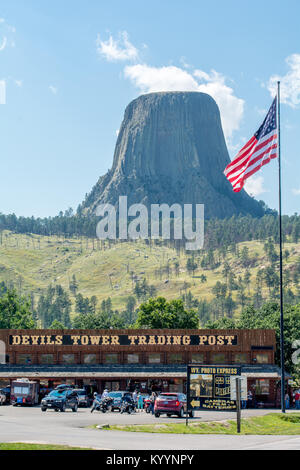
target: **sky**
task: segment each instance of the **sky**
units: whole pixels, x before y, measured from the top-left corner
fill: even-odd
[[[290,215],[300,212],[300,158],[297,139],[300,131],[300,0],[242,0],[184,0],[126,0],[63,0],[0,0],[0,212],[26,216],[54,216],[70,207],[75,210],[99,178],[111,167],[117,135],[127,104],[141,94],[153,91],[203,91],[213,96],[219,106],[229,152],[231,159],[261,125],[276,92],[276,81],[281,79],[282,95],[281,118],[283,212]],[[249,194],[265,201],[269,207],[278,209],[278,161],[274,160],[249,180],[246,187]]]

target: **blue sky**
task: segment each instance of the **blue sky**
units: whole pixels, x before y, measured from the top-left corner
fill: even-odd
[[[257,130],[272,101],[273,85],[279,76],[282,81],[282,125],[283,211],[289,214],[300,212],[300,160],[298,146],[300,123],[300,33],[299,28],[300,0],[277,1],[237,0],[184,0],[137,1],[69,0],[0,0],[0,111],[0,153],[1,159],[0,194],[0,212],[28,216],[51,216],[71,206],[75,209],[100,176],[111,167],[116,138],[126,105],[141,93],[164,90],[196,90],[210,92],[220,106],[223,125],[231,157]],[[277,208],[277,160],[268,165],[249,182],[247,190],[273,208]]]

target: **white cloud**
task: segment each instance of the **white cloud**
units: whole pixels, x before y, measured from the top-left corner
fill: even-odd
[[[138,57],[138,50],[129,40],[128,32],[124,31],[119,33],[118,39],[114,39],[111,35],[107,41],[102,41],[99,34],[96,43],[97,47],[97,51],[99,55],[103,56],[106,60],[111,61],[125,61],[136,60]]]
[[[21,88],[23,85],[23,81],[21,80],[14,80],[15,83],[17,87]]]
[[[300,196],[300,189],[293,189],[292,192],[294,195],[299,196]]]
[[[253,176],[246,180],[244,189],[248,192],[248,194],[255,197],[261,194],[268,192],[269,191],[265,189],[263,185],[264,183],[264,179],[261,175],[257,177]]]
[[[189,72],[175,66],[152,67],[147,65],[139,64],[131,66],[125,66],[125,77],[130,79],[139,90],[143,93],[147,93],[163,91],[197,91],[198,87],[197,81],[193,78]]]
[[[287,73],[283,76],[275,75],[271,76],[267,85],[268,90],[273,98],[277,93],[277,82],[280,81],[281,83],[281,101],[286,104],[292,107],[295,107],[300,104],[300,54],[292,54],[285,59],[289,69]]]
[[[50,90],[52,94],[56,95],[58,91],[57,87],[56,87],[52,85],[50,85],[49,87],[49,91]]]
[[[16,29],[14,26],[10,25],[6,22],[4,18],[0,18],[0,26],[1,28],[0,33],[1,37],[0,42],[0,52],[4,50],[7,47],[15,47],[15,43],[13,39],[15,32],[16,34]]]
[[[213,70],[209,73],[200,70],[188,71],[182,68],[174,66],[151,67],[145,64],[138,64],[125,67],[125,77],[130,79],[139,90],[143,93],[147,93],[163,91],[197,91],[206,93],[212,96],[216,101],[220,109],[223,127],[225,135],[228,141],[231,139],[233,132],[239,128],[244,112],[244,101],[234,95],[234,90],[226,84],[226,78],[221,74]]]
[[[6,84],[5,80],[0,80],[0,104],[6,104]]]
[[[0,44],[0,51],[3,51],[5,48],[7,44],[7,38],[6,36],[4,37],[3,38]]]
[[[196,91],[206,93],[213,97],[219,106],[222,122],[224,132],[229,148],[233,149],[232,140],[232,136],[233,132],[239,129],[244,112],[244,100],[235,96],[233,88],[227,84],[227,80],[225,76],[213,70],[208,73],[202,70],[194,68],[187,63],[184,57],[180,58],[181,68],[173,65],[157,67],[139,63],[132,65],[127,65],[124,70],[125,77],[131,80],[131,81],[141,93],[147,93],[163,91]],[[140,58],[138,50],[129,40],[128,32],[124,31],[119,34],[118,39],[114,39],[110,34],[108,41],[103,41],[98,34],[96,45],[98,54],[109,61],[136,61]]]
[[[209,94],[215,99],[220,109],[224,132],[227,139],[230,139],[234,131],[238,130],[244,113],[244,101],[234,95],[234,90],[226,84],[226,78],[219,73],[213,71],[209,74],[198,70],[193,74],[200,79],[203,83],[199,85],[199,91]]]

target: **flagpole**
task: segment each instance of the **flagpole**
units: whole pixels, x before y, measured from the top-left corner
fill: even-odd
[[[279,233],[280,255],[280,347],[281,369],[281,405],[282,413],[285,413],[285,365],[284,342],[284,325],[283,302],[283,266],[282,243],[282,208],[281,185],[281,142],[280,111],[280,81],[278,81],[277,105],[278,123],[278,159],[279,181]]]

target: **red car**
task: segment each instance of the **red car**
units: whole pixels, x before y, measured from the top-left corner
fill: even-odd
[[[161,393],[155,401],[154,410],[155,417],[159,417],[162,414],[167,414],[168,417],[175,415],[182,418],[185,416],[187,403],[186,395],[181,393],[174,393],[171,392],[167,393]],[[190,411],[189,414],[190,418],[194,417],[194,411]]]

